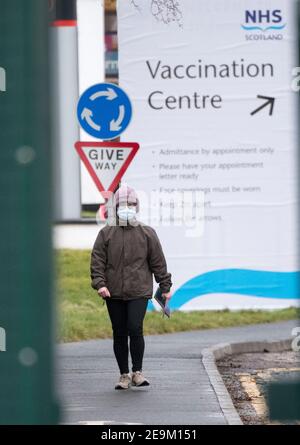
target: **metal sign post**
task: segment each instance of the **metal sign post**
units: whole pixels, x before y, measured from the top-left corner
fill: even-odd
[[[80,163],[73,149],[74,140],[79,139],[79,129],[76,119],[76,108],[79,95],[77,26],[76,0],[56,0],[50,31],[50,54],[52,129],[52,148],[55,154],[54,159],[54,208],[56,221],[77,220],[81,218],[80,167]]]

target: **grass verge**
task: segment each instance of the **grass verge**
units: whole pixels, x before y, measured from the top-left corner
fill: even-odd
[[[57,281],[59,314],[59,341],[65,342],[99,338],[111,338],[111,326],[105,306],[90,285],[90,251],[82,250],[59,250],[56,254]],[[191,330],[216,328],[273,322],[299,318],[300,314],[299,309],[293,308],[270,311],[255,310],[231,311],[227,310],[217,311],[195,311],[189,312],[173,311],[170,319],[163,318],[160,312],[148,312],[145,319],[144,328],[144,334],[160,334]]]

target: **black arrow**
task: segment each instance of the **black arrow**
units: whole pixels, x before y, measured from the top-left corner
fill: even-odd
[[[261,99],[265,99],[266,101],[265,103],[250,113],[252,115],[253,115],[258,112],[264,108],[268,105],[270,105],[269,115],[272,115],[273,113],[273,111],[275,99],[274,97],[263,96],[261,95],[257,95],[257,98]]]

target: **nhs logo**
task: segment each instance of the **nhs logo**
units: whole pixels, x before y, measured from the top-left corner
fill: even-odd
[[[246,31],[260,31],[264,32],[269,31],[278,31],[284,29],[287,23],[283,23],[283,15],[281,9],[267,10],[262,10],[245,10],[244,24],[241,25],[242,29]]]

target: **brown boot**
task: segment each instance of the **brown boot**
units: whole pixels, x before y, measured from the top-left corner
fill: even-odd
[[[144,377],[141,371],[137,371],[132,373],[132,385],[135,386],[139,386],[137,387],[144,386],[149,386],[150,384],[148,380]]]
[[[131,384],[131,378],[130,374],[123,373],[125,374],[121,374],[119,381],[115,386],[115,389],[121,390],[125,389],[124,390],[129,388]]]

